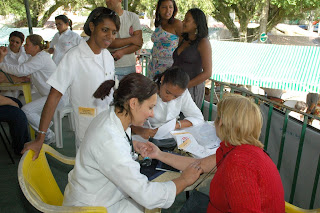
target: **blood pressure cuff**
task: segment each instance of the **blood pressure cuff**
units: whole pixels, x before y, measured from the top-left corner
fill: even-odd
[[[177,145],[176,140],[175,142],[174,138],[162,139],[155,139],[151,137],[150,136],[149,141],[153,143],[160,148],[160,150],[164,151],[165,150],[171,151],[174,150],[174,149]]]

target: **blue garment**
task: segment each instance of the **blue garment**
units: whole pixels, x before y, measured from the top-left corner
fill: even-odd
[[[17,99],[11,97],[7,97],[9,98],[16,102],[19,106],[19,108],[14,106],[8,105],[6,105],[0,106],[0,122],[7,122],[9,126],[10,134],[12,139],[12,143],[14,151],[15,154],[19,155],[23,148],[25,143],[29,141],[30,141],[30,139],[28,129],[28,122],[26,116],[22,110],[20,108],[22,107],[22,103]]]

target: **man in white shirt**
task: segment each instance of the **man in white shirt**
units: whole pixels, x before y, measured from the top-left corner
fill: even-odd
[[[113,10],[119,15],[121,24],[120,29],[115,39],[110,46],[109,50],[112,54],[115,61],[115,67],[116,75],[120,81],[125,75],[136,72],[135,67],[136,61],[134,52],[140,49],[143,43],[141,26],[140,23],[139,18],[135,13],[123,10],[121,4],[122,0],[106,0],[106,4],[108,8]]]

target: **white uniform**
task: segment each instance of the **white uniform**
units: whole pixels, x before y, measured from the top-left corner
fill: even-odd
[[[204,118],[200,110],[196,105],[192,99],[192,98],[188,90],[185,90],[182,95],[175,99],[168,102],[163,102],[161,98],[158,95],[156,105],[154,108],[154,117],[151,117],[148,119],[153,128],[157,128],[161,126],[170,121],[179,117],[180,112],[182,112],[185,117],[184,119],[188,120],[189,121],[194,125],[200,124],[200,123],[204,122]]]
[[[140,164],[132,159],[131,148],[120,120],[115,114],[113,105],[108,110],[103,112],[91,122],[83,142],[76,157],[75,168],[68,174],[68,182],[64,194],[64,201],[63,205],[68,206],[106,206],[108,213],[140,213],[144,211],[144,207],[149,209],[158,208],[169,208],[174,201],[176,194],[176,186],[172,181],[160,183],[161,182],[149,182],[146,176],[140,173]],[[128,128],[126,132],[130,134],[132,129]]]
[[[26,62],[19,65],[13,65],[5,63],[0,63],[0,69],[1,69],[10,74],[15,75],[19,77],[31,75],[31,81],[38,91],[42,97],[29,103],[25,105],[22,109],[25,113],[31,126],[37,131],[40,123],[40,116],[50,90],[50,85],[46,83],[48,79],[54,72],[56,70],[56,66],[51,57],[47,52],[41,51],[34,56],[29,58]],[[46,136],[52,134],[52,130],[48,129]],[[61,107],[65,104],[62,100],[59,107]]]
[[[61,34],[58,32],[55,34],[51,42],[50,43],[50,48],[54,48],[53,59],[54,62],[58,65],[65,54],[69,49],[73,47],[78,45],[82,39],[78,34],[74,32],[69,29],[66,30],[66,31]]]
[[[18,53],[16,53],[12,52],[10,48],[8,48],[8,52],[6,56],[4,58],[3,62],[6,63],[14,65],[18,65],[23,63],[29,59],[30,55],[27,55],[25,52],[25,51],[24,47],[20,47],[20,49]],[[2,93],[3,95],[10,96],[17,98],[19,97],[20,91],[18,90],[13,90],[11,91],[6,91]]]
[[[69,89],[70,102],[73,108],[75,116],[76,136],[76,147],[78,148],[84,136],[85,131],[94,117],[102,111],[107,109],[112,99],[113,92],[103,101],[94,98],[93,94],[102,83],[107,80],[114,80],[114,61],[109,51],[105,49],[101,51],[101,54],[95,55],[85,40],[81,40],[80,44],[67,52],[59,64],[56,71],[47,82],[51,86],[63,94]]]
[[[6,48],[8,49],[8,53],[7,54],[4,58],[3,62],[6,63],[15,65],[19,65],[25,62],[29,59],[30,55],[27,55],[25,51],[24,47],[20,47],[20,49],[18,53],[16,53],[12,52],[10,48]]]

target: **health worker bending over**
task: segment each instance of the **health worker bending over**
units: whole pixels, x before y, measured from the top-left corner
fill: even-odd
[[[151,158],[157,159],[178,169],[183,170],[192,162],[199,161],[202,169],[206,172],[218,168],[211,182],[209,194],[210,199],[206,213],[231,212],[248,212],[281,213],[285,212],[284,191],[279,173],[273,161],[263,149],[263,144],[259,141],[262,125],[262,116],[259,107],[252,101],[247,98],[240,95],[228,95],[221,100],[217,106],[217,116],[215,122],[217,136],[223,141],[215,154],[199,160],[193,158],[180,156],[160,151],[158,147],[148,141],[147,145],[153,146],[152,151],[141,153]],[[197,210],[192,212],[201,212]]]
[[[182,112],[185,118],[182,120],[177,120],[175,124],[171,130],[184,128],[199,124],[205,121],[204,120],[202,113],[193,100],[187,88],[189,81],[189,77],[187,73],[183,71],[178,67],[173,67],[168,69],[163,73],[155,76],[154,80],[157,84],[158,91],[157,94],[157,103],[154,109],[154,117],[148,119],[149,123],[150,121],[151,128],[144,125],[144,127],[132,127],[133,131],[144,138],[147,139],[154,136],[157,132],[158,128],[174,119],[175,120],[178,118],[180,113]]]
[[[64,192],[64,206],[106,206],[108,213],[119,213],[123,212],[132,213],[139,213],[143,212],[145,208],[151,209],[156,208],[168,208],[173,204],[176,195],[189,185],[193,184],[198,178],[202,171],[195,163],[186,168],[179,178],[173,180],[168,182],[149,182],[147,177],[140,173],[140,164],[133,159],[134,149],[138,152],[144,152],[144,143],[131,140],[131,132],[130,125],[142,126],[148,117],[153,117],[153,109],[157,102],[156,87],[155,83],[150,80],[141,74],[133,73],[124,77],[120,82],[119,87],[114,93],[113,103],[109,109],[99,114],[91,123],[87,131],[83,142],[77,154],[74,169],[69,173],[68,178],[69,181]],[[111,81],[107,81],[93,94],[97,98],[103,98],[113,84]]]
[[[22,109],[26,115],[29,123],[35,130],[39,130],[40,117],[48,95],[50,90],[50,85],[46,83],[49,77],[53,74],[56,69],[56,65],[55,64],[48,53],[44,51],[44,42],[43,38],[39,35],[34,34],[30,35],[26,38],[26,44],[24,45],[26,53],[32,55],[29,59],[23,63],[18,65],[9,64],[4,62],[0,64],[0,69],[10,74],[15,75],[19,77],[31,75],[31,80],[32,84],[36,87],[41,97],[29,103],[22,107]],[[43,136],[44,140],[48,143],[55,141],[55,136],[53,132],[49,129]],[[6,49],[0,49],[0,62],[2,62],[4,57],[8,52]],[[60,104],[60,107],[64,106],[66,101],[64,97]],[[48,126],[53,123],[48,122]]]
[[[43,143],[43,136],[46,131],[55,111],[57,104],[64,93],[70,88],[70,102],[72,105],[75,116],[76,138],[76,148],[78,148],[84,136],[85,131],[94,117],[102,111],[108,108],[111,97],[104,101],[94,99],[92,95],[104,80],[114,79],[114,65],[113,58],[108,50],[106,49],[115,38],[116,33],[119,29],[120,24],[119,17],[111,10],[104,7],[98,7],[91,12],[84,26],[84,30],[90,37],[88,41],[82,40],[79,45],[69,50],[58,65],[57,70],[50,78],[48,82],[52,87],[41,116],[41,120],[39,129],[41,134],[39,134],[35,141],[26,144],[25,148],[22,152],[31,149],[35,151],[34,159],[37,158]]]

